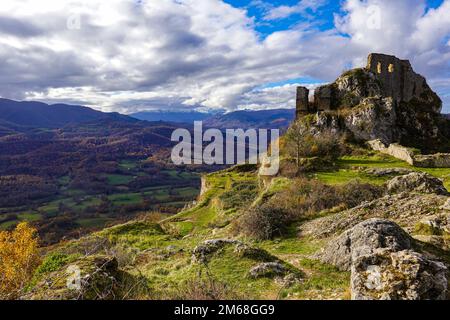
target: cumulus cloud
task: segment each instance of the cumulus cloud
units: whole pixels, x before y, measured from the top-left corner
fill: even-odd
[[[245,9],[233,7],[220,0],[149,0],[145,1],[119,0],[75,0],[71,1],[49,0],[1,0],[0,8],[0,95],[7,98],[80,103],[106,111],[118,111],[127,113],[148,109],[203,109],[274,108],[294,106],[295,85],[264,88],[265,84],[307,77],[329,82],[350,66],[361,66],[369,52],[378,51],[396,54],[403,58],[411,58],[418,70],[431,79],[448,79],[450,46],[448,45],[450,0],[446,0],[438,9],[427,10],[424,0],[366,0],[348,0],[343,3],[343,12],[335,18],[336,29],[322,31],[297,24],[295,28],[275,32],[262,38],[256,30],[254,18],[250,18]],[[323,1],[304,0],[290,8],[273,7],[265,18],[279,19],[303,10],[318,10]],[[380,28],[374,31],[366,21],[378,22],[373,17],[373,5],[381,9]],[[443,93],[450,88],[441,83],[435,86]]]
[[[417,70],[432,78],[450,74],[450,67],[448,63],[450,56],[450,48],[444,43],[450,34],[450,0],[445,0],[439,8],[427,10],[426,0],[399,0],[395,1],[379,0],[360,1],[356,0],[347,0],[342,8],[347,12],[342,16],[336,16],[336,26],[339,31],[350,36],[350,45],[356,49],[364,52],[371,51],[387,53],[410,59]]]
[[[309,88],[311,97],[316,88],[325,83],[308,84],[294,83],[292,84],[288,84],[255,89],[244,94],[241,98],[239,108],[242,109],[252,110],[271,109],[289,109],[296,105],[296,89],[299,85]]]
[[[308,12],[315,12],[319,8],[326,4],[327,0],[300,0],[296,5],[290,6],[283,5],[279,6],[268,6],[267,13],[262,17],[266,20],[276,20],[283,19],[295,14],[302,14],[300,15],[308,14]]]

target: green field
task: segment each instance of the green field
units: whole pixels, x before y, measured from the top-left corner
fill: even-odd
[[[187,202],[194,200],[199,194],[199,188],[181,186],[186,182],[187,185],[194,179],[198,179],[198,173],[180,172],[176,170],[164,170],[160,172],[167,176],[167,185],[157,185],[143,188],[137,191],[131,191],[132,189],[128,184],[138,177],[150,177],[137,160],[123,160],[118,163],[118,174],[99,174],[114,191],[105,197],[111,202],[113,212],[117,212],[122,206],[130,206],[143,204],[145,199],[150,199],[152,205],[159,205],[176,208],[183,208]],[[17,215],[17,219],[0,223],[0,229],[6,229],[22,221],[37,221],[47,217],[53,218],[63,214],[60,209],[80,217],[75,222],[83,228],[94,228],[101,227],[114,220],[108,217],[94,218],[83,218],[84,212],[94,213],[97,207],[102,204],[103,193],[99,192],[83,190],[79,186],[75,187],[71,186],[72,179],[68,174],[57,179],[57,183],[60,188],[59,194],[50,201],[36,204],[32,208],[26,207],[0,209],[0,222],[3,215],[13,214]],[[182,184],[178,187],[174,186]]]
[[[106,176],[108,183],[114,186],[121,185],[126,185],[135,179],[135,177],[134,176],[115,174],[108,174],[110,175],[106,175]]]
[[[140,193],[126,193],[122,194],[115,194],[107,197],[115,205],[122,205],[137,204],[141,202],[142,200]]]

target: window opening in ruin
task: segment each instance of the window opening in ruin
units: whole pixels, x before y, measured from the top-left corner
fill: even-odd
[[[382,72],[382,65],[380,61],[377,65],[377,71],[380,75]]]

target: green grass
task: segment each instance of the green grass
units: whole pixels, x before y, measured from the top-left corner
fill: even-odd
[[[18,215],[18,217],[20,221],[27,221],[31,222],[38,221],[42,219],[42,215],[38,213],[33,213],[25,212],[27,213],[22,213]]]
[[[374,156],[345,156],[339,159],[338,164],[342,167],[369,167],[374,168],[372,167],[383,168],[411,168],[411,166],[407,163],[386,155],[376,155]]]
[[[303,281],[291,288],[283,290],[280,295],[284,298],[307,299],[320,299],[321,295],[333,293],[338,296],[335,298],[345,299],[349,299],[349,295],[350,273],[340,271],[333,266],[321,263],[315,260],[307,259],[301,259],[299,262],[301,269],[308,273],[308,277]]]
[[[446,188],[450,191],[450,168],[421,168],[412,166],[407,163],[386,155],[375,155],[377,156],[366,157],[360,157],[352,156],[342,157],[338,162],[341,168],[361,167],[376,168],[404,168],[420,172],[425,172],[443,180]],[[355,170],[337,174],[335,179],[331,178],[332,173],[329,173],[323,177],[323,181],[332,183],[335,181],[344,180],[353,173],[356,176],[361,174]],[[373,179],[374,183],[380,183],[384,178],[369,178],[369,180]],[[368,179],[366,175],[362,174],[363,181]]]
[[[122,160],[124,161],[120,161],[119,166],[124,169],[129,170],[136,169],[138,165],[138,162],[133,160]]]
[[[159,224],[151,222],[139,221],[133,222],[117,226],[101,231],[99,235],[106,237],[113,243],[127,244],[129,246],[142,250],[167,246],[170,244],[170,240],[173,240],[172,236],[164,231]]]
[[[71,198],[63,198],[65,199],[56,200],[48,203],[38,208],[38,211],[50,215],[57,215],[59,212],[59,207],[60,203],[64,205],[69,208],[74,206],[75,204],[74,200]]]
[[[77,211],[81,211],[87,208],[87,207],[91,207],[98,206],[101,202],[102,201],[98,198],[94,197],[88,197],[80,203],[72,206],[71,208]]]
[[[135,179],[135,177],[133,176],[125,175],[113,174],[110,174],[106,175],[107,180],[110,185],[117,186],[122,185],[126,185]]]
[[[86,195],[86,192],[82,190],[78,189],[72,189],[70,188],[63,191],[63,194],[69,197],[80,196]]]
[[[196,206],[169,217],[159,223],[144,221],[136,221],[104,230],[95,235],[111,240],[112,245],[122,246],[128,249],[139,251],[138,258],[130,271],[145,277],[152,293],[155,297],[164,296],[171,292],[175,292],[191,280],[196,278],[201,270],[205,275],[206,269],[191,261],[192,251],[199,244],[208,239],[233,238],[237,236],[229,224],[257,199],[263,200],[290,187],[291,179],[279,177],[275,178],[265,190],[260,190],[257,176],[253,173],[226,170],[205,176],[209,189],[199,200]],[[338,271],[335,267],[312,260],[313,254],[317,253],[326,244],[326,240],[316,240],[299,236],[298,231],[299,224],[294,224],[286,237],[273,240],[256,242],[249,239],[241,239],[255,247],[263,249],[303,275],[302,281],[289,288],[283,288],[281,284],[273,279],[251,279],[248,275],[250,269],[260,262],[248,257],[239,257],[234,250],[234,246],[229,246],[212,255],[208,264],[208,274],[226,284],[240,295],[249,299],[321,299],[326,298],[349,299],[350,273]],[[359,171],[354,167],[389,168],[394,167],[411,168],[408,164],[386,156],[346,157],[339,160],[339,171],[319,172],[310,176],[329,184],[343,184],[356,179],[378,185],[383,183],[391,177],[376,177]],[[170,186],[145,188],[144,194],[167,204],[184,206],[184,202],[170,202]],[[142,201],[141,193],[112,194],[108,198],[116,205],[135,204]],[[189,187],[173,189],[177,195],[188,198],[198,196],[198,189]],[[96,227],[108,220],[102,217],[95,219],[79,219],[78,223],[87,227]],[[450,169],[426,169],[414,168],[414,170],[425,171],[439,177],[450,178]],[[165,172],[172,178],[181,179],[184,175],[173,170]],[[235,197],[232,193],[240,191],[252,195],[248,197]],[[175,246],[175,253],[168,253],[168,246]],[[229,205],[231,209],[225,210],[224,202]]]
[[[295,236],[288,238],[277,239],[274,241],[265,241],[260,243],[260,246],[264,249],[276,255],[291,254],[310,255],[316,252],[323,247],[323,243],[324,242],[307,238],[299,238]]]
[[[123,205],[138,204],[142,202],[142,198],[140,193],[127,193],[123,194],[116,194],[108,196],[108,199],[115,205]]]
[[[367,174],[355,170],[341,169],[340,170],[331,172],[319,172],[311,175],[311,177],[316,178],[321,181],[327,184],[334,185],[344,184],[348,183],[353,180],[360,180],[361,182],[370,183],[378,185],[381,185],[390,179],[390,177],[378,177]]]
[[[65,186],[69,184],[71,180],[69,176],[62,176],[64,177],[60,177],[58,180],[58,183],[61,185]]]
[[[184,188],[176,189],[180,196],[188,198],[194,198],[198,196],[199,194],[199,189],[190,187],[186,187],[188,188]]]
[[[181,177],[179,175],[177,170],[164,170],[161,172],[169,175],[169,176],[173,178],[180,179]]]
[[[13,220],[5,222],[4,222],[0,224],[0,230],[4,230],[8,229],[13,226],[17,225],[20,222],[17,220]]]

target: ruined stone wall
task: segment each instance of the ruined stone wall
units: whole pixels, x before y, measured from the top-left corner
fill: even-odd
[[[302,115],[303,115],[307,114],[311,112],[309,105],[309,90],[305,87],[297,87],[296,109],[296,115],[298,120]]]
[[[406,162],[416,167],[429,168],[450,168],[450,154],[442,154],[442,153],[430,155],[418,155],[412,150],[398,144],[392,144],[386,147],[381,140],[374,140],[368,142],[369,146],[374,150],[389,155]]]
[[[450,168],[450,154],[449,154],[437,153],[439,154],[429,155],[418,155],[414,157],[414,165],[418,167],[431,168]]]
[[[366,69],[372,72],[380,82],[382,87],[383,96],[387,97],[391,97],[397,102],[409,102],[414,99],[419,100],[426,100],[426,102],[431,102],[435,105],[431,110],[435,112],[440,113],[442,109],[442,102],[437,96],[429,95],[430,91],[431,91],[424,77],[414,72],[410,62],[407,60],[402,60],[393,56],[374,53],[369,55]]]
[[[410,165],[414,165],[414,154],[412,150],[410,149],[397,144],[392,144],[387,147],[384,144],[381,140],[374,140],[368,142],[369,146],[374,150],[389,155],[406,162],[410,164]]]
[[[315,90],[314,99],[314,106],[317,111],[328,111],[332,109],[333,100],[332,89],[330,85],[329,85],[319,87]]]

